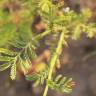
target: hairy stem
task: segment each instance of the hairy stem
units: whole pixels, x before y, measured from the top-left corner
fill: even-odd
[[[59,39],[58,45],[56,51],[56,52],[53,56],[50,62],[49,74],[48,75],[48,80],[51,80],[53,70],[56,63],[56,61],[59,55],[60,50],[61,50],[64,38],[64,32],[62,32],[60,36],[60,41]],[[48,84],[46,84],[45,90],[43,96],[47,96],[48,88]]]

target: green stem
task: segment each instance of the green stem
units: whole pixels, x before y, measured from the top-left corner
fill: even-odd
[[[46,31],[36,36],[35,35],[35,39],[37,39],[37,40],[42,38],[47,35],[51,33],[51,31],[49,30]]]
[[[57,49],[56,50],[56,54],[54,54],[50,62],[49,74],[48,75],[48,80],[51,80],[53,70],[56,63],[56,61],[59,55],[60,50],[61,50],[64,38],[64,32],[62,32],[60,38],[59,42],[58,43]],[[45,89],[43,96],[47,96],[48,88],[49,87],[47,83]]]

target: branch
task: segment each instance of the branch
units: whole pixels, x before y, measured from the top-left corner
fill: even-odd
[[[50,66],[48,76],[48,81],[51,80],[53,70],[56,63],[56,61],[59,55],[60,50],[61,50],[64,38],[64,30],[61,34],[60,39],[58,43],[57,49],[56,50],[56,54],[54,54],[50,62]],[[45,89],[43,96],[47,96],[48,88],[49,87],[47,83]]]

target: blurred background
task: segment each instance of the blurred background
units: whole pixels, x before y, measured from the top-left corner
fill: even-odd
[[[81,38],[76,41],[72,40],[68,40],[68,47],[64,47],[64,50],[60,58],[62,66],[59,70],[57,70],[56,74],[60,74],[60,73],[64,75],[65,76],[72,77],[73,79],[76,83],[75,88],[74,86],[73,91],[70,95],[66,94],[59,93],[49,90],[48,95],[49,96],[96,96],[96,38],[90,39],[86,38],[86,36],[82,36]],[[40,86],[36,88],[33,88],[32,86],[32,82],[25,81],[24,78],[18,79],[14,81],[11,81],[9,78],[9,70],[2,72],[0,72],[0,96],[42,96],[42,95],[44,88],[45,87]],[[93,21],[96,21],[96,0],[65,0],[65,7],[69,7],[77,12],[81,9],[84,8],[89,8],[92,10],[93,14]]]

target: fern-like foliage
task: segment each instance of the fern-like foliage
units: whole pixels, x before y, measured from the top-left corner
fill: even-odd
[[[16,61],[12,64],[10,76],[13,81],[16,77]]]
[[[43,85],[45,80],[47,79],[48,75],[48,70],[43,70],[43,71],[36,73],[35,73],[32,75],[26,75],[26,80],[33,81],[35,81],[35,86],[39,85],[37,84],[42,84]]]
[[[48,80],[47,79],[48,77],[48,70],[44,70],[38,73],[34,73],[33,75],[26,75],[26,80],[30,81],[34,81],[35,82],[34,85],[35,87],[39,84],[43,85],[45,83],[43,82],[47,80],[47,85],[48,83],[48,85],[51,89],[59,92],[63,92],[67,94],[68,94],[72,92],[72,88],[75,84],[72,79],[72,78],[63,77],[62,75],[58,75],[55,79],[56,80],[50,79],[52,80]]]
[[[45,80],[46,85],[45,89],[44,94],[43,96],[46,96],[49,87],[52,89],[63,92],[68,93],[72,92],[72,79],[67,79],[67,77],[62,78],[61,74],[54,80],[52,77],[52,73],[55,66],[57,60],[60,54],[60,50],[62,49],[63,45],[67,45],[67,43],[66,39],[70,38],[76,40],[80,37],[82,33],[85,33],[88,38],[92,38],[96,32],[96,25],[95,21],[94,23],[89,21],[92,15],[91,11],[88,9],[82,9],[80,13],[79,14],[75,12],[72,10],[67,10],[66,12],[66,8],[60,8],[62,7],[60,3],[53,4],[52,0],[4,0],[0,0],[0,64],[0,71],[6,70],[7,68],[11,68],[10,76],[13,81],[16,77],[16,69],[19,68],[22,70],[27,80],[36,81],[36,85],[40,84],[39,83],[43,84]],[[38,58],[37,53],[36,55],[36,50],[42,46],[39,44],[39,40],[45,38],[43,37],[51,35],[52,36],[52,40],[48,39],[45,43],[50,47],[55,50],[52,54],[50,59],[49,62],[49,68],[47,71],[46,67],[44,71],[36,72],[33,74],[26,75],[28,72],[28,68],[29,70],[31,65],[32,67],[32,60]],[[31,25],[32,27],[32,22],[34,22],[34,17],[38,15],[40,15],[42,20],[46,25],[47,27],[44,32],[37,34],[35,34],[32,30]],[[55,41],[54,43],[51,41]]]
[[[75,84],[72,79],[73,78],[62,77],[62,75],[58,75],[55,79],[56,80],[49,80],[48,83],[49,87],[53,90],[60,92],[63,92],[68,94],[72,92],[72,86],[75,85]]]
[[[34,48],[36,48],[34,44],[30,44],[33,42],[34,43],[33,39],[32,41],[31,39],[32,42],[27,44],[27,43],[23,41],[19,42],[16,42],[16,44],[14,40],[14,44],[12,41],[11,45],[15,48],[18,48],[14,51],[2,48],[0,48],[0,62],[4,63],[1,65],[0,66],[0,71],[2,71],[10,67],[11,67],[11,69],[10,76],[13,81],[16,77],[16,67],[20,67],[24,73],[25,75],[27,73],[28,69],[31,64],[31,60],[36,58],[37,56],[34,50],[36,49]],[[35,43],[36,45],[36,42]]]

